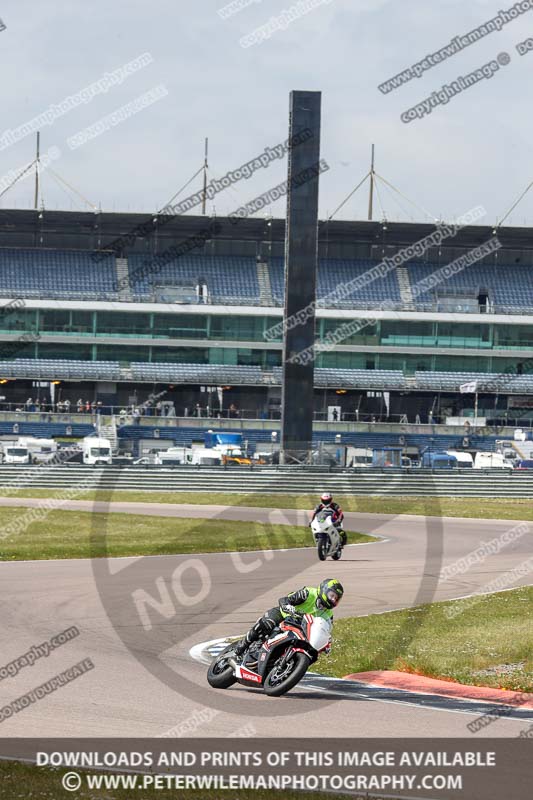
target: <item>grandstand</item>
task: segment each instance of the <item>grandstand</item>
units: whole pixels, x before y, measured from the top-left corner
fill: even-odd
[[[118,409],[163,393],[179,418],[199,408],[215,417],[228,415],[229,407],[247,419],[279,419],[282,337],[266,335],[281,320],[284,291],[284,220],[220,220],[215,235],[201,237],[209,225],[203,217],[181,217],[154,224],[154,235],[128,237],[128,233],[146,219],[140,215],[0,211],[0,375],[4,409],[11,411],[38,396],[51,403],[50,383],[55,382],[54,398],[100,402],[100,407]],[[439,268],[491,238],[495,231],[481,226],[465,228],[450,241],[338,298],[335,289],[367,274],[376,264],[434,231],[430,225],[359,222],[320,223],[316,342],[328,342],[341,324],[354,323],[353,331],[316,354],[315,407],[317,421],[326,418],[329,406],[339,408],[338,421],[445,422],[446,417],[473,417],[474,396],[460,391],[463,385],[476,380],[479,417],[500,423],[512,411],[513,418],[529,421],[533,378],[530,355],[533,343],[533,230],[499,229],[500,249],[431,289],[412,291]],[[179,256],[174,248],[193,237],[199,241]]]

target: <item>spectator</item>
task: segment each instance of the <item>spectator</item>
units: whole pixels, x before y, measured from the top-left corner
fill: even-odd
[[[156,416],[161,416],[162,404],[160,400],[156,403],[155,410]]]
[[[90,413],[91,409],[91,403],[88,399],[85,404],[85,412]]]
[[[70,411],[71,401],[67,398],[64,402],[63,404],[65,413],[70,413]]]
[[[33,401],[31,397],[27,399],[26,404],[25,402],[26,411],[32,411]]]
[[[200,403],[196,403],[195,410],[195,416],[200,417],[202,417],[202,408]]]
[[[84,403],[82,399],[80,398],[79,398],[76,404],[77,408],[77,412],[80,413],[82,412],[84,407]]]

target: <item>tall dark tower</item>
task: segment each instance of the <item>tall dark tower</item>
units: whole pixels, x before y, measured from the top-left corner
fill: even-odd
[[[290,99],[287,211],[285,247],[285,288],[281,449],[284,460],[305,458],[311,447],[314,403],[314,354],[316,279],[318,249],[318,204],[321,109],[321,92],[291,91]]]

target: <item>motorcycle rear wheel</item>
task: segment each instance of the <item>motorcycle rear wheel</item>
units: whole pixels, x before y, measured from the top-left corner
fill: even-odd
[[[233,667],[229,665],[225,667],[221,667],[220,662],[224,660],[224,655],[232,649],[232,645],[228,645],[211,664],[208,669],[207,678],[209,684],[214,688],[224,689],[228,688],[235,683],[237,679],[234,674]]]
[[[275,697],[285,694],[297,684],[305,674],[310,664],[309,658],[303,653],[294,653],[291,659],[294,665],[285,677],[281,680],[277,679],[276,665],[280,659],[279,658],[264,680],[264,692],[269,696]]]

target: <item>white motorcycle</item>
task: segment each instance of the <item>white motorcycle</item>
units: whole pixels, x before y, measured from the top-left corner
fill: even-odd
[[[342,553],[342,542],[340,533],[333,521],[333,510],[329,509],[322,509],[315,517],[311,523],[311,528],[316,546],[317,546],[318,558],[322,561],[331,556],[332,560],[340,560]]]

